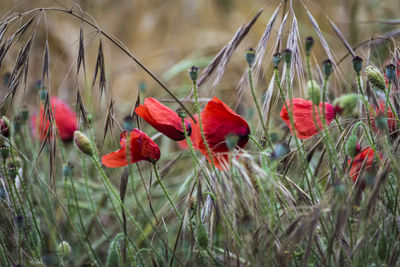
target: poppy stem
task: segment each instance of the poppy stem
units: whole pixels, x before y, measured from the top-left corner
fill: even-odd
[[[156,163],[153,163],[154,172],[157,179],[157,181],[161,187],[164,193],[174,210],[176,214],[179,218],[182,223],[183,220],[182,215],[180,214],[171,198],[170,198],[169,194],[166,189],[160,178],[157,170],[157,166]]]
[[[266,140],[267,140],[268,146],[270,146],[272,149],[272,145],[269,139],[268,130],[265,125],[262,113],[258,103],[254,88],[253,84],[252,73],[252,67],[249,66],[248,69],[248,76],[249,84],[253,98],[254,102],[255,103],[259,118],[261,122],[260,122],[262,126]]]

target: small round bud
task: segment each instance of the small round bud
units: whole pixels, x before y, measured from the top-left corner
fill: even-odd
[[[307,54],[309,54],[314,44],[314,40],[313,37],[310,36],[306,38],[305,43],[305,49]]]
[[[3,146],[0,146],[0,152],[3,159],[4,160],[6,160],[8,156],[10,151],[9,152],[9,147],[5,145],[1,145]]]
[[[20,113],[20,117],[23,123],[26,123],[29,118],[29,110],[25,107],[23,107]]]
[[[355,94],[345,94],[347,95],[343,95],[335,99],[334,103],[335,107],[335,110],[341,115],[348,115],[352,114],[354,110],[357,106],[359,98],[359,95]]]
[[[323,64],[322,68],[324,76],[325,76],[325,80],[326,79],[331,75],[333,71],[333,67],[332,62],[328,59],[324,61]]]
[[[312,102],[314,105],[318,105],[320,103],[321,99],[321,91],[320,87],[317,82],[313,80],[309,80],[307,83],[307,90],[309,98]]]
[[[207,231],[204,225],[205,224],[199,224],[197,227],[197,238],[200,248],[205,249],[207,248],[208,244],[208,238]]]
[[[178,116],[182,119],[185,119],[186,117],[186,113],[184,109],[182,108],[178,108],[176,111]]]
[[[13,180],[15,179],[18,173],[18,167],[15,166],[11,164],[12,165],[8,166],[7,172],[8,172],[9,177]]]
[[[70,163],[66,164],[63,164],[62,171],[64,177],[67,178],[71,177],[72,175],[73,165]]]
[[[388,64],[390,65],[387,65],[385,69],[386,75],[387,78],[389,83],[391,83],[391,82],[396,76],[396,69],[394,65],[392,64]]]
[[[273,60],[274,68],[277,69],[280,64],[282,57],[280,53],[277,53],[273,55]]]
[[[385,81],[384,77],[379,69],[375,67],[370,65],[371,66],[366,67],[365,71],[367,76],[368,81],[375,87],[382,90],[385,90]]]
[[[255,50],[254,52],[253,48],[249,48],[249,49],[246,54],[246,59],[249,66],[250,67],[252,67],[255,60]]]
[[[237,144],[239,140],[239,136],[235,134],[231,133],[233,134],[228,134],[225,138],[226,145],[230,151],[234,150],[237,145]]]
[[[57,247],[57,256],[61,259],[65,260],[66,259],[70,256],[72,251],[70,246],[68,242],[64,241],[62,241]]]
[[[143,81],[139,83],[139,89],[141,93],[145,93],[147,88],[147,84]]]
[[[1,135],[7,138],[10,137],[10,126],[11,126],[10,122],[7,117],[3,116],[0,120],[0,131]]]
[[[84,153],[91,156],[92,154],[93,156],[93,151],[91,145],[91,143],[88,137],[81,132],[79,131],[75,131],[74,134],[74,139],[75,143],[80,150]]]
[[[195,66],[192,66],[189,70],[189,75],[192,81],[196,81],[198,77],[199,68]]]
[[[359,74],[362,69],[362,65],[363,61],[361,57],[357,56],[356,55],[353,59],[353,68],[356,73]]]
[[[375,118],[375,123],[379,130],[386,130],[388,126],[387,119],[385,115],[383,114],[378,114]]]
[[[128,115],[124,117],[123,124],[123,129],[128,132],[131,132],[134,128],[134,121],[132,116]]]
[[[345,146],[346,152],[352,159],[360,152],[361,148],[355,135],[351,135],[347,140]]]
[[[285,49],[283,53],[284,62],[287,64],[291,64],[292,56],[292,51],[289,49]]]

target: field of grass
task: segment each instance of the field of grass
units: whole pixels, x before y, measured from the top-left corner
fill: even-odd
[[[400,37],[399,0],[377,1],[257,1],[222,0],[192,1],[81,1],[7,1],[0,8],[0,154],[2,162],[0,176],[0,266],[400,266],[400,96]]]

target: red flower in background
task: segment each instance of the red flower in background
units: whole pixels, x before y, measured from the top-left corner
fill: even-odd
[[[388,106],[388,110],[387,125],[390,133],[396,130],[396,118],[390,107],[391,106]],[[377,115],[381,115],[385,117],[386,117],[385,104],[386,103],[385,101],[380,99],[378,102],[379,107],[376,107],[374,108]],[[375,124],[375,120],[374,115],[373,117],[371,113],[370,118],[372,127],[375,132],[379,131],[379,130]]]
[[[72,141],[75,129],[77,131],[77,120],[76,113],[72,111],[68,104],[61,100],[56,97],[51,97],[50,102],[52,110],[58,133],[62,141]],[[44,120],[44,108],[41,104],[40,113],[40,117],[35,114],[31,117],[31,124],[32,132],[34,137],[40,137],[43,141],[46,136],[50,124],[48,118],[46,118],[46,123]]]
[[[293,109],[291,108],[289,99],[287,101],[287,105],[292,111],[296,135],[300,139],[306,139],[311,137],[319,132],[318,130],[323,128],[321,120],[318,114],[322,114],[323,109],[323,105],[325,105],[325,121],[328,126],[332,122],[336,115],[336,112],[334,106],[328,103],[320,103],[319,106],[314,105],[315,115],[316,121],[318,124],[318,128],[317,128],[314,122],[313,114],[312,101],[306,100],[299,98],[292,98],[293,105]],[[282,118],[293,134],[293,131],[288,113],[285,104],[280,112],[280,117]]]
[[[374,157],[374,151],[372,148],[368,147],[355,156],[354,160],[350,159],[348,161],[348,165],[349,167],[352,161],[353,163],[350,170],[350,177],[354,183],[357,181],[359,173],[364,163],[364,161],[366,161],[365,166],[365,171],[369,171],[371,168],[373,163]]]
[[[130,152],[129,157],[129,163],[135,163],[142,160],[146,160],[152,162],[158,161],[160,157],[160,151],[157,145],[150,137],[140,130],[135,128],[126,136],[129,137],[129,148]],[[110,167],[120,167],[128,165],[127,152],[126,147],[127,141],[125,135],[121,134],[120,144],[122,148],[117,151],[107,154],[102,157],[102,162],[105,166]]]
[[[226,137],[229,135],[234,135],[239,136],[237,146],[242,148],[247,144],[249,137],[250,129],[246,121],[242,117],[237,114],[218,98],[214,97],[205,107],[201,114],[201,117],[205,138],[210,149],[215,166],[221,170],[228,161],[228,155],[229,149],[226,144]],[[196,124],[192,121],[193,126],[192,131],[191,140],[195,149],[199,150],[210,161],[209,155],[201,135],[200,127],[198,123]],[[182,141],[181,146],[187,146],[186,141]]]
[[[185,139],[184,131],[182,127],[181,119],[176,112],[165,106],[155,99],[150,97],[145,99],[144,104],[139,106],[135,110],[136,114],[141,117],[153,127],[157,130],[173,140],[177,141]],[[191,124],[186,121],[186,129],[189,136],[191,133]]]

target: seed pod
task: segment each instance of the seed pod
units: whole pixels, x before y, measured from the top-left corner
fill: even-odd
[[[379,89],[384,90],[385,88],[385,81],[384,77],[379,69],[375,67],[370,65],[365,70],[367,77],[368,81],[375,87]]]
[[[334,103],[335,107],[335,110],[341,115],[348,115],[352,114],[354,110],[357,106],[359,98],[359,95],[355,94],[345,94],[347,95],[343,95],[335,99]]]
[[[333,71],[333,67],[332,62],[328,59],[324,61],[323,64],[322,69],[326,80],[330,75],[331,75]]]
[[[280,53],[277,53],[273,55],[273,64],[275,69],[277,69],[279,67],[282,57]]]
[[[189,70],[189,75],[192,81],[196,81],[198,77],[199,68],[195,66],[192,66]]]
[[[390,82],[395,78],[396,74],[396,69],[394,65],[392,64],[390,64],[386,66],[385,70],[387,79],[388,79],[388,82]]]
[[[235,134],[228,134],[225,138],[226,146],[227,146],[229,150],[234,150],[237,145],[237,144],[239,140],[239,136]]]
[[[255,60],[255,50],[254,52],[253,48],[249,48],[249,49],[246,54],[246,60],[250,68],[251,67],[252,67]]]
[[[362,69],[362,63],[363,61],[361,57],[357,56],[356,55],[353,59],[353,68],[358,75]]]

